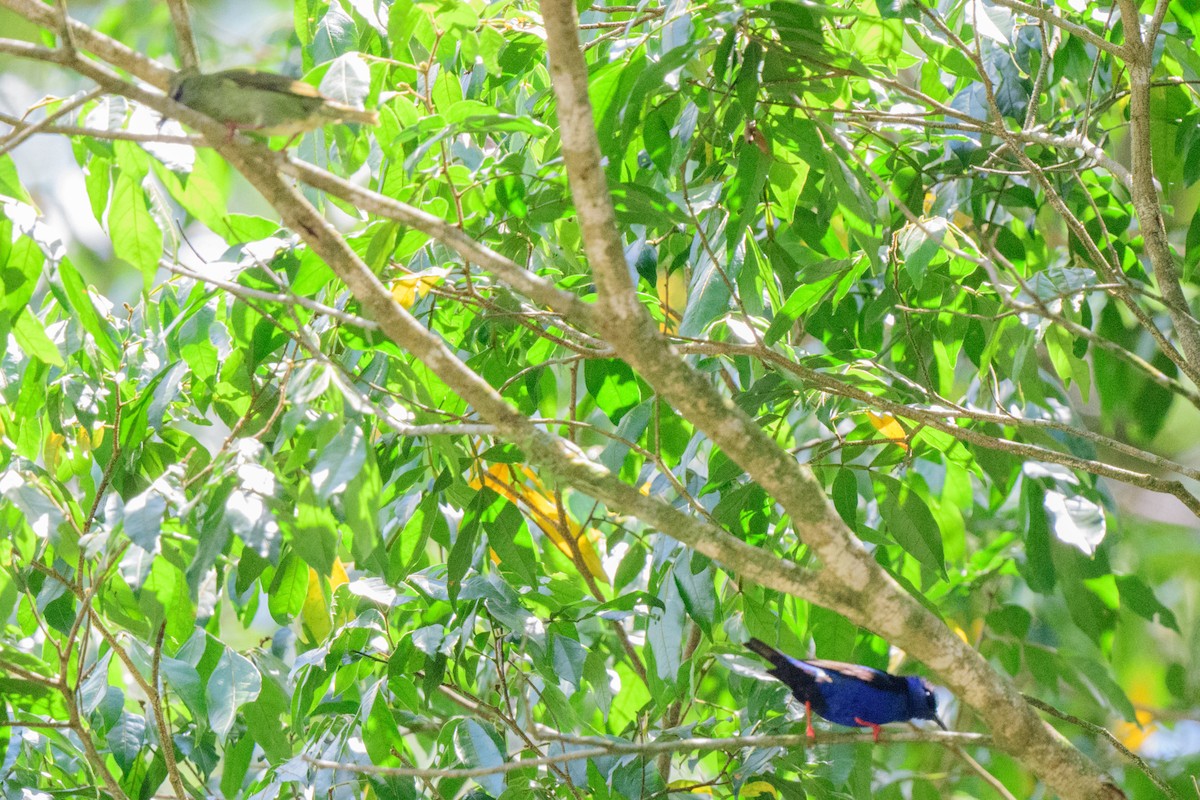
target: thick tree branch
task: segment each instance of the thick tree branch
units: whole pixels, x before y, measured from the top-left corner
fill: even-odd
[[[1122,794],[1097,767],[1043,724],[1007,678],[1001,676],[890,578],[840,520],[813,474],[780,449],[751,419],[719,395],[707,379],[691,370],[670,350],[630,291],[631,283],[615,223],[587,92],[587,68],[579,47],[575,5],[569,0],[545,0],[541,3],[566,164],[587,253],[601,294],[602,330],[618,352],[672,404],[703,431],[783,506],[801,537],[818,554],[826,568],[818,575],[828,594],[841,596],[846,601],[831,608],[898,644],[930,666],[991,725],[999,746],[1020,758],[1053,789],[1068,798],[1115,798]]]
[[[809,572],[793,564],[782,564],[768,553],[641,493],[587,458],[564,439],[537,428],[531,421],[514,410],[486,381],[459,361],[443,342],[398,305],[386,288],[299,192],[276,173],[263,147],[213,142],[219,151],[261,192],[282,217],[343,280],[388,337],[414,355],[470,405],[505,438],[521,447],[532,461],[622,513],[628,513],[751,579],[818,602],[832,600],[818,588]]]
[[[1126,41],[1123,52],[1129,73],[1130,91],[1129,115],[1132,186],[1132,201],[1144,239],[1147,255],[1176,330],[1187,364],[1187,375],[1200,384],[1200,324],[1193,315],[1181,285],[1181,277],[1168,241],[1155,181],[1151,137],[1151,109],[1150,94],[1152,67],[1152,39],[1143,40],[1139,4],[1130,0],[1120,0],[1119,5]]]
[[[1096,47],[1101,51],[1117,57],[1122,55],[1121,47],[1095,33],[1085,26],[1063,18],[1047,7],[1033,5],[1017,0],[992,0],[995,4],[1043,21]]]

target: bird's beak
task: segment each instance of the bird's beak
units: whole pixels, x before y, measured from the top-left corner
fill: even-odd
[[[947,727],[937,715],[935,714],[932,718],[941,729],[948,732],[949,729]]]

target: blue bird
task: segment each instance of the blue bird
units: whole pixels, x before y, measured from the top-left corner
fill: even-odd
[[[801,660],[792,658],[759,640],[752,638],[744,646],[773,665],[768,672],[791,689],[794,696],[805,705],[808,737],[816,738],[811,721],[812,712],[834,723],[854,727],[872,728],[874,741],[878,741],[882,724],[913,719],[931,719],[946,731],[945,726],[937,715],[936,698],[929,683],[918,676],[899,676],[864,666],[825,660]]]

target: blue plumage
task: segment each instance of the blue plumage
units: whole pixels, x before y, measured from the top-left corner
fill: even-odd
[[[761,641],[753,638],[746,643],[746,647],[769,662],[773,668],[767,671],[790,688],[797,700],[805,704],[808,736],[815,737],[811,722],[811,712],[841,725],[873,728],[875,741],[879,736],[879,725],[912,719],[929,719],[946,729],[937,715],[936,699],[928,682],[916,676],[899,676],[864,666],[824,660],[800,660],[789,657]]]

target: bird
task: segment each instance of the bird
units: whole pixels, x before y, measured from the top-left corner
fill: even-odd
[[[920,677],[895,675],[865,666],[819,659],[803,660],[790,657],[758,639],[752,637],[744,646],[773,665],[767,672],[789,687],[796,699],[805,704],[807,737],[815,738],[811,717],[813,712],[832,722],[846,726],[872,728],[874,741],[878,743],[882,724],[913,719],[926,719],[935,721],[943,730],[948,730],[937,714],[936,698],[929,683]]]
[[[378,114],[342,103],[324,95],[310,84],[275,73],[253,69],[237,68],[204,74],[194,69],[186,69],[175,73],[170,82],[169,95],[172,99],[225,124],[231,139],[234,132],[241,130],[264,135],[290,135],[289,143],[301,134],[327,124],[348,121],[371,125],[378,124]]]

